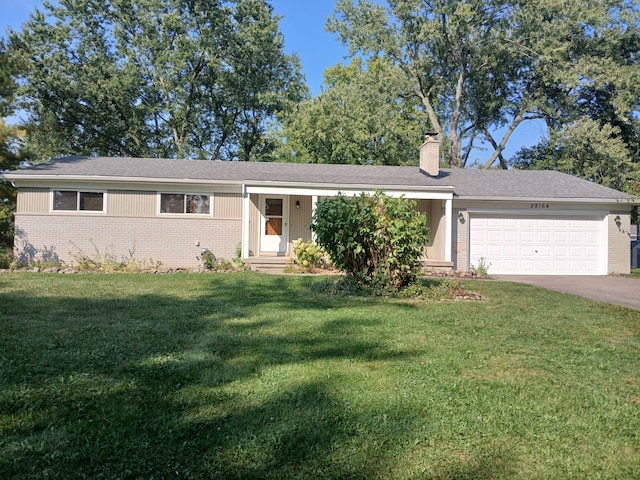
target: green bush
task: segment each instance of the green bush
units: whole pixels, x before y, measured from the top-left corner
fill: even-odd
[[[10,269],[13,263],[13,254],[11,250],[9,249],[4,249],[1,245],[0,248],[0,269]]]
[[[310,228],[315,232],[318,245],[325,249],[335,267],[345,272],[349,277],[381,294],[398,292],[413,282],[419,269],[417,261],[420,257],[429,238],[429,233],[426,223],[426,215],[416,212],[416,201],[389,197],[380,191],[371,196],[364,194],[358,196],[348,197],[344,195],[324,199],[318,203]]]
[[[0,251],[5,249],[10,250],[12,249],[14,234],[14,225],[15,203],[4,203],[0,200]]]
[[[236,269],[232,262],[223,258],[218,259],[210,250],[206,249],[202,251],[200,258],[203,262],[203,266],[206,270],[218,272],[223,272],[232,271]]]
[[[294,249],[295,259],[293,259],[293,265],[299,269],[308,272],[312,272],[316,269],[324,266],[326,253],[322,247],[310,241],[306,242],[301,238],[300,238],[294,242]]]

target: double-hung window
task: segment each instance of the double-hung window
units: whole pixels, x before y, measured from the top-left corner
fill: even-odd
[[[207,215],[211,215],[211,198],[209,195],[197,194],[186,194],[160,193],[160,214],[186,214]]]
[[[75,211],[104,212],[104,192],[97,192],[70,190],[53,190],[53,211]]]

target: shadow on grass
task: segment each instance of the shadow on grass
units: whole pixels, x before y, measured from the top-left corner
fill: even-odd
[[[5,478],[398,478],[402,470],[402,456],[416,420],[416,413],[390,404],[381,410],[365,405],[354,406],[339,393],[345,373],[325,369],[331,362],[384,362],[411,358],[414,353],[386,344],[379,336],[363,338],[357,333],[378,320],[352,313],[359,308],[383,305],[376,299],[330,299],[311,296],[307,280],[241,275],[208,279],[177,293],[167,279],[145,293],[119,294],[118,282],[109,282],[107,277],[86,278],[84,295],[62,282],[56,295],[38,295],[23,288],[15,292],[0,293],[0,347],[0,477]],[[488,455],[483,459],[471,459],[427,473],[422,478],[493,478],[505,472],[505,460]]]

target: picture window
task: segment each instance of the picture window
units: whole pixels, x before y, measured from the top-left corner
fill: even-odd
[[[90,192],[70,190],[53,190],[53,211],[81,211],[104,212],[104,192]]]
[[[208,215],[211,213],[211,203],[209,195],[195,194],[167,194],[163,193],[160,197],[160,213],[165,214],[185,214]]]

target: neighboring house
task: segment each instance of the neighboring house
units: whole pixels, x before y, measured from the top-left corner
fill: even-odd
[[[415,199],[420,210],[427,213],[432,240],[426,247],[427,263],[434,267],[467,271],[482,262],[489,266],[489,273],[601,275],[630,272],[629,238],[630,212],[635,200],[627,194],[555,171],[448,169],[438,169],[439,141],[428,136],[420,151],[420,168],[410,167],[200,161],[163,159],[67,157],[4,174],[19,190],[16,216],[15,255],[19,261],[50,259],[71,263],[79,249],[90,255],[96,250],[126,257],[133,251],[136,259],[159,261],[166,266],[196,268],[202,264],[198,258],[204,248],[212,251],[217,257],[232,258],[239,244],[245,260],[290,256],[294,240],[313,238],[309,226],[316,203],[324,197],[382,190],[390,195]]]

